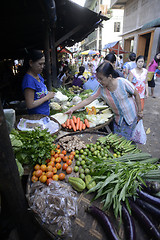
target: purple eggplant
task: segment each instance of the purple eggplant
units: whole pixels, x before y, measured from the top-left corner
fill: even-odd
[[[137,191],[139,198],[145,200],[145,201],[154,205],[160,208],[160,198],[153,196],[150,194],[141,190],[141,192],[138,188]]]
[[[122,218],[124,223],[124,227],[125,237],[127,240],[136,240],[136,237],[135,226],[133,218],[129,213],[124,203],[122,203]]]
[[[156,240],[160,240],[160,233],[156,227],[150,219],[144,212],[140,207],[131,200],[129,198],[129,202],[131,209],[131,211],[133,215],[137,220],[142,227],[152,238],[152,239]]]
[[[160,183],[155,181],[145,181],[146,186],[143,184],[141,185],[144,191],[145,191],[151,194],[155,194],[160,192]]]
[[[114,228],[109,218],[105,213],[105,212],[101,210],[95,206],[94,207],[93,205],[88,207],[87,212],[91,214],[93,216],[99,221],[103,228],[106,233],[107,239],[110,240],[119,240],[118,236],[117,236]]]
[[[159,209],[152,205],[142,200],[137,198],[135,201],[135,203],[136,203],[147,212],[156,217],[160,218],[160,209]]]

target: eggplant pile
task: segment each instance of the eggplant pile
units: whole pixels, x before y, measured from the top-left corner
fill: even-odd
[[[158,226],[160,223],[160,198],[153,195],[160,192],[160,188],[156,186],[160,184],[156,182],[146,182],[146,183],[141,190],[137,189],[137,198],[128,198],[127,203],[128,201],[127,207],[125,202],[121,202],[122,210],[122,219],[124,227],[124,234],[126,240],[138,240],[140,236],[136,236],[135,219],[139,225],[148,236],[148,239],[156,240],[160,240],[160,225]],[[87,211],[98,220],[104,230],[106,234],[106,240],[119,240],[118,234],[116,232],[114,226],[109,217],[106,213],[93,205],[88,207]]]

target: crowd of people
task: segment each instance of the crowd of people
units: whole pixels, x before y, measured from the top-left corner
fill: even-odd
[[[103,57],[99,57],[96,53],[92,58],[90,56],[80,57],[76,59],[63,58],[59,63],[58,68],[59,66],[58,83],[58,87],[78,86],[84,89],[93,89],[93,94],[89,97],[75,106],[69,109],[66,113],[70,116],[75,111],[87,105],[98,98],[102,98],[111,108],[114,114],[113,131],[119,135],[124,136],[128,139],[131,139],[132,133],[137,123],[137,121],[143,117],[144,102],[146,97],[149,95],[148,86],[151,87],[151,96],[154,97],[154,86],[155,88],[154,75],[156,69],[159,69],[160,61],[160,53],[157,53],[153,59],[145,69],[144,64],[144,56],[137,56],[137,58],[135,53],[130,53],[128,62],[123,65],[123,57],[118,57],[112,52]],[[41,114],[49,115],[49,101],[54,97],[54,93],[48,91],[44,83],[44,79],[41,75],[45,61],[44,55],[42,51],[35,50],[29,53],[26,62],[26,73],[23,79],[22,86],[26,102],[26,105],[30,114],[40,113]],[[71,68],[76,65],[74,74],[71,74]]]

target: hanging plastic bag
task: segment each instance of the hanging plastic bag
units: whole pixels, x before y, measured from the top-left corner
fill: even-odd
[[[144,128],[143,124],[143,120],[141,118],[137,124],[134,130],[133,131],[131,140],[137,143],[144,144],[146,144],[147,138]]]

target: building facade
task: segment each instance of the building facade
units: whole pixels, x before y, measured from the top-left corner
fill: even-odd
[[[124,9],[123,28],[122,38],[122,42],[124,50],[129,52],[134,51],[137,55],[144,55],[146,63],[147,64],[149,63],[156,53],[156,52],[160,51],[160,22],[159,17],[160,7],[160,1],[158,0],[111,0],[111,9]],[[126,55],[123,59],[127,60],[128,56]],[[157,24],[157,18],[159,21]]]
[[[81,44],[81,50],[85,50],[92,49],[97,51],[103,51],[103,47],[108,43],[115,42],[115,41],[119,41],[123,38],[121,36],[123,28],[123,9],[117,9],[111,10],[110,7],[111,0],[86,0],[85,4],[84,6],[95,12],[99,13],[101,10],[101,14],[106,16],[110,19],[106,21],[103,21],[102,26],[100,26],[85,39]]]

